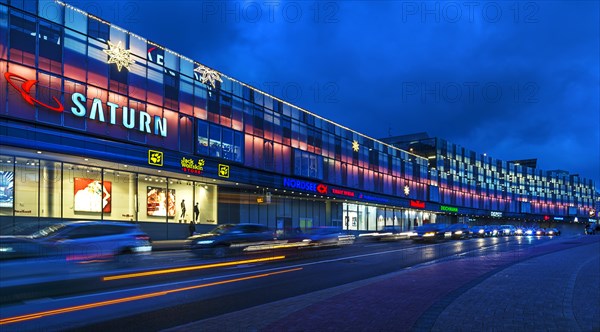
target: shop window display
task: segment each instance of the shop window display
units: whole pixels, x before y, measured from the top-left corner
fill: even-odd
[[[85,165],[64,164],[63,173],[63,218],[101,219],[103,212],[110,212],[112,205],[112,182],[102,181],[101,169],[97,167],[92,167]]]

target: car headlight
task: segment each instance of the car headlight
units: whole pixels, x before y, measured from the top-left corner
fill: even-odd
[[[199,245],[204,245],[211,244],[215,241],[213,240],[202,240],[195,243]]]
[[[460,231],[456,231],[455,234],[457,235],[461,235],[463,232],[459,230]]]
[[[425,237],[430,237],[435,235],[435,232],[428,232],[423,235]]]
[[[478,233],[483,234],[484,232],[484,230],[482,229],[478,231]]]

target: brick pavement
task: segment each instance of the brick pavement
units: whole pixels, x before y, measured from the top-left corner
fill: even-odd
[[[599,331],[600,313],[599,279],[600,275],[600,237],[581,237],[564,238],[525,250],[478,257],[464,256],[460,258],[421,266],[387,275],[271,303],[173,328],[169,331],[432,331],[506,331],[544,330],[551,331]]]

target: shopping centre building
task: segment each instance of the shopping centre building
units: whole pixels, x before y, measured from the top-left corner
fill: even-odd
[[[564,172],[548,172],[494,159],[437,139],[431,147],[424,142],[377,140],[295,106],[150,41],[59,1],[0,1],[0,235],[22,234],[60,220],[101,220],[139,223],[154,239],[173,239],[186,237],[189,222],[207,226],[226,223],[257,222],[281,231],[295,227],[334,226],[357,231],[374,231],[391,224],[406,231],[424,223],[472,222],[485,223],[538,221],[575,222],[594,221],[595,190],[593,182]]]

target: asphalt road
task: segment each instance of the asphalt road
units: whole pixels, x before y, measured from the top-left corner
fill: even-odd
[[[380,242],[363,242],[340,248],[316,250],[297,250],[275,251],[248,256],[233,257],[225,260],[199,259],[187,252],[156,252],[134,269],[105,270],[87,267],[85,276],[28,288],[25,299],[0,306],[0,327],[3,331],[54,330],[119,331],[156,331],[300,295],[378,276],[424,264],[432,264],[457,258],[467,259],[510,252],[516,262],[536,246],[548,244],[559,239],[547,237],[506,237],[452,241],[430,244],[417,244],[410,241]],[[138,275],[152,270],[151,275]],[[8,293],[3,288],[3,297]]]

